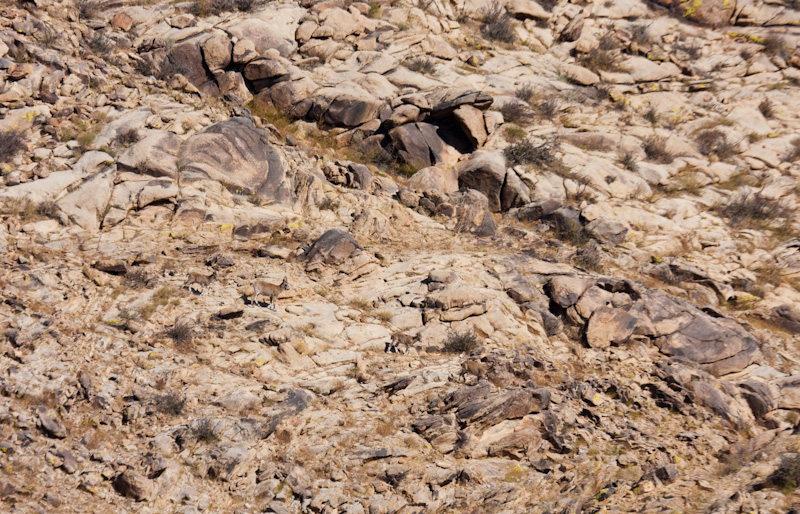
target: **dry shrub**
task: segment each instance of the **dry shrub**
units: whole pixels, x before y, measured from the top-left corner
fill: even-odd
[[[78,10],[79,17],[83,20],[87,20],[92,18],[99,12],[100,8],[99,2],[96,0],[75,0],[75,5]]]
[[[152,280],[151,278],[145,269],[135,267],[130,269],[125,273],[123,281],[126,286],[133,289],[140,289],[148,286]]]
[[[546,167],[555,164],[558,159],[556,153],[560,145],[558,138],[552,138],[538,145],[527,138],[509,146],[504,149],[504,155],[506,159],[511,165],[530,164]]]
[[[735,196],[727,202],[717,207],[718,213],[724,217],[728,218],[729,223],[732,227],[736,227],[754,223],[764,223],[779,218],[787,218],[793,215],[792,209],[784,205],[778,200],[770,199],[762,196],[760,192],[754,193],[746,192]]]
[[[649,160],[663,164],[670,164],[675,158],[672,152],[668,149],[667,141],[669,140],[663,136],[653,135],[646,138],[643,142],[643,148]]]
[[[403,65],[410,70],[416,72],[423,74],[431,74],[435,72],[437,67],[437,64],[435,60],[428,57],[414,57],[416,58],[411,58],[404,61]]]
[[[638,171],[638,163],[635,157],[632,153],[628,152],[619,157],[619,164],[629,171],[636,172]]]
[[[463,332],[451,332],[448,336],[442,351],[449,353],[467,353],[477,348],[479,344],[479,341],[476,335],[473,331],[465,331]]]
[[[758,108],[764,117],[768,119],[772,118],[775,114],[774,105],[768,98],[764,98],[759,104]]]
[[[505,102],[499,110],[503,116],[505,122],[518,124],[523,126],[528,125],[532,122],[534,117],[529,107],[524,103],[516,101]]]
[[[714,155],[721,159],[725,159],[733,156],[736,152],[736,145],[728,140],[724,132],[718,129],[706,130],[700,132],[697,137],[697,143],[699,151],[705,156]]]
[[[481,30],[482,35],[487,39],[507,43],[513,43],[517,40],[515,35],[513,21],[503,5],[499,1],[495,1],[481,9],[480,13],[483,23]]]
[[[160,412],[174,416],[181,414],[185,405],[186,399],[176,392],[174,391],[170,391],[162,395],[156,396],[154,402],[155,406]]]
[[[791,57],[791,53],[786,41],[782,36],[775,34],[770,34],[764,38],[763,43],[764,51],[771,56],[781,57],[782,59],[787,60]]]
[[[171,327],[164,330],[163,335],[173,340],[176,348],[183,349],[188,349],[190,348],[194,338],[194,324],[190,321],[185,320],[177,322]]]
[[[8,131],[0,132],[0,162],[9,162],[21,151],[25,148],[25,139],[21,131],[16,131],[10,130]]]
[[[519,87],[515,90],[515,96],[519,99],[529,104],[536,95],[535,89],[533,85],[529,83],[525,83]]]
[[[212,420],[205,418],[199,421],[192,429],[192,435],[196,441],[210,443],[215,442],[220,440],[215,428]]]

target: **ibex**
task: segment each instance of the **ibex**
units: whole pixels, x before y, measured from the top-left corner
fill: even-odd
[[[405,346],[405,354],[410,349],[419,338],[419,336],[412,336],[398,331],[392,334],[390,343],[388,343],[385,351],[389,353],[399,353],[398,347],[401,345]]]
[[[461,367],[462,369],[459,375],[459,378],[463,378],[466,382],[466,375],[469,374],[474,375],[479,383],[482,378],[486,378],[488,374],[488,369],[486,365],[480,362],[472,360],[469,360],[462,362]]]
[[[217,271],[215,270],[209,275],[204,275],[200,273],[190,272],[184,287],[192,288],[191,287],[192,284],[197,284],[203,287],[201,294],[204,292],[217,277]]]
[[[281,284],[275,284],[263,279],[256,279],[253,283],[254,292],[250,303],[256,303],[257,296],[264,295],[270,295],[270,307],[274,312],[276,309],[275,299],[281,292],[290,288],[287,277],[285,275]]]

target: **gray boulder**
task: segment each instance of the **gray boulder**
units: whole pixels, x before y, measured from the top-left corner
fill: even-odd
[[[459,187],[473,189],[482,193],[487,197],[489,208],[492,212],[498,212],[502,210],[501,193],[506,177],[506,166],[505,157],[499,152],[476,151],[459,171]]]
[[[257,129],[251,119],[236,117],[207,127],[187,140],[181,148],[180,159],[184,166],[180,176],[182,182],[204,179],[216,180],[228,186],[241,190],[243,194],[254,193],[271,202],[288,204],[294,197],[283,163],[277,151],[269,144],[267,131],[261,129]]]
[[[342,230],[336,229],[330,229],[317,239],[307,251],[302,255],[301,259],[309,263],[321,262],[325,264],[332,265],[338,264],[349,258],[357,252],[361,251],[362,247],[358,243],[350,234]]]
[[[428,123],[411,123],[390,130],[388,134],[402,161],[418,168],[423,168],[442,163],[449,164],[454,163],[461,154],[454,148],[448,144],[439,136],[437,127]]]
[[[456,223],[454,229],[458,232],[466,232],[481,236],[487,236],[494,235],[496,230],[496,225],[489,209],[489,204],[488,200],[484,194],[478,191],[471,189],[463,189],[448,195],[448,203],[454,207]]]

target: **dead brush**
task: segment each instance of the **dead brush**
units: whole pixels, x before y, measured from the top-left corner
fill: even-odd
[[[165,414],[168,414],[174,416],[180,415],[183,411],[186,401],[187,400],[178,393],[174,391],[170,391],[162,395],[156,396],[154,399],[154,405],[157,410]]]
[[[194,323],[187,320],[183,320],[177,322],[172,326],[164,330],[162,334],[173,341],[176,348],[182,350],[186,350],[190,349],[194,340]]]
[[[220,438],[217,432],[213,421],[207,418],[203,418],[196,423],[192,428],[192,435],[195,440],[199,442],[210,443],[216,442],[220,440]]]
[[[517,101],[508,101],[499,108],[499,112],[503,115],[504,122],[512,123],[523,126],[530,125],[533,121],[534,117],[532,111],[525,103]]]
[[[768,198],[759,193],[744,192],[736,195],[728,201],[717,206],[716,210],[722,216],[728,219],[728,223],[733,227],[737,227],[755,224],[764,224],[776,219],[786,219],[793,215],[793,210],[778,200]]]
[[[775,113],[774,104],[767,98],[765,98],[759,103],[758,108],[761,113],[765,118],[770,119],[774,117]]]
[[[494,1],[480,10],[480,13],[483,24],[481,28],[481,33],[486,39],[510,44],[516,42],[516,37],[513,20],[504,7],[499,1]]]
[[[732,157],[736,152],[736,145],[728,140],[724,132],[718,129],[706,130],[700,132],[697,137],[697,141],[698,149],[703,155],[707,156],[714,155],[722,160]]]
[[[653,135],[646,138],[643,142],[643,148],[648,159],[657,163],[664,164],[669,164],[673,162],[675,158],[674,154],[668,149],[668,138],[663,136]]]
[[[461,332],[450,332],[443,347],[443,351],[447,353],[453,353],[457,354],[464,353],[468,353],[475,349],[479,346],[479,341],[477,335],[472,331],[465,331]]]
[[[128,287],[134,289],[141,289],[150,286],[152,279],[149,274],[144,268],[134,267],[127,270],[123,279],[123,283]]]
[[[504,155],[506,159],[511,165],[528,164],[545,167],[552,166],[558,162],[557,152],[560,146],[559,141],[556,136],[538,145],[528,138],[511,145],[504,149]]]
[[[430,57],[415,57],[404,60],[403,65],[410,70],[419,73],[427,75],[433,74],[437,68],[437,64],[435,60]]]
[[[25,148],[25,137],[21,131],[10,130],[6,131],[0,132],[0,162],[10,162],[20,152]]]

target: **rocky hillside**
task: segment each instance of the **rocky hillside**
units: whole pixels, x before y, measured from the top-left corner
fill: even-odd
[[[450,1],[252,0],[7,0],[0,13],[0,512],[289,513],[405,514],[456,513],[785,513],[800,510],[800,102],[800,4],[792,0]]]

